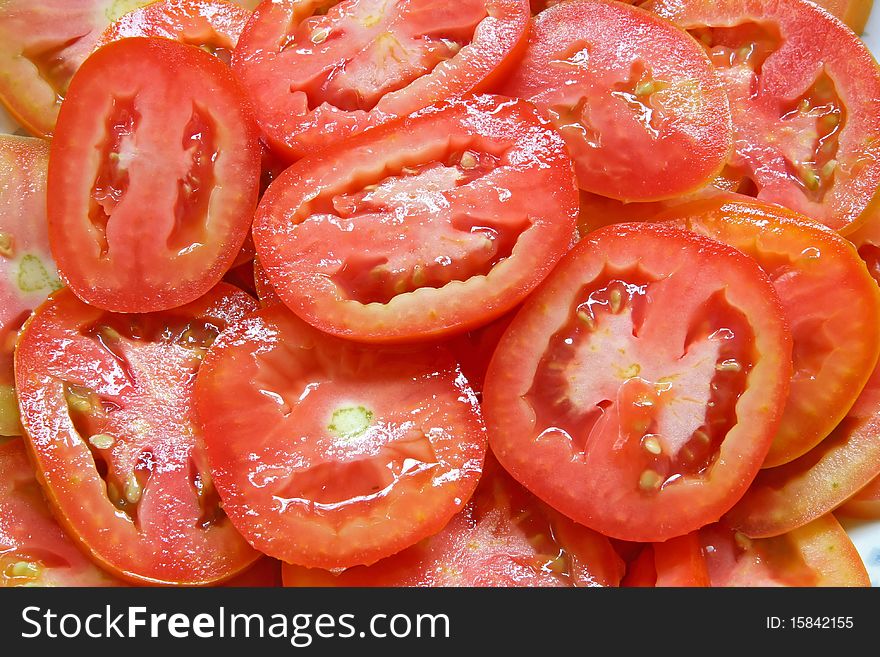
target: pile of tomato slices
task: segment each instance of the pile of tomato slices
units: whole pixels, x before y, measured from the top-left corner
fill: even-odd
[[[0,5],[0,101],[23,128],[0,139],[0,585],[353,586],[868,586],[866,567],[836,515],[880,520],[880,68],[858,36],[872,3],[793,0],[647,1],[406,0],[77,2],[11,0]]]

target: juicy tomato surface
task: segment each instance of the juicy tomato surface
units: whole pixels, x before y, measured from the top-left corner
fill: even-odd
[[[478,327],[514,308],[543,279],[575,239],[578,201],[571,163],[561,137],[524,101],[484,95],[445,102],[400,120],[380,126],[294,164],[269,186],[259,205],[253,228],[259,260],[280,299],[302,318],[323,331],[356,340],[378,342],[422,340]]]
[[[731,149],[731,125],[729,104],[721,82],[704,50],[680,30],[647,11],[606,0],[578,0],[553,6],[535,17],[525,57],[502,88],[502,93],[527,99],[546,112],[565,140],[575,162],[581,189],[621,200],[651,201],[686,194],[706,185],[721,169]]]
[[[791,339],[770,281],[753,260],[725,245],[672,226],[647,224],[621,224],[592,232],[572,250],[525,305],[502,338],[489,367],[483,397],[490,442],[499,461],[519,481],[558,511],[606,535],[629,541],[658,542],[687,533],[716,520],[740,498],[760,467],[779,424],[791,374]]]
[[[831,432],[847,414],[870,376],[880,354],[880,291],[851,243],[830,230],[786,209],[749,200],[713,199],[682,205],[660,215],[659,219],[669,219],[686,228],[730,245],[755,259],[773,282],[793,337],[793,371],[788,400],[779,429],[763,466],[772,467],[791,461],[809,451]]]
[[[104,31],[95,47],[99,48],[113,41],[131,37],[164,37],[199,47],[216,56],[228,65],[239,37],[252,13],[239,5],[225,0],[161,0],[132,11],[121,17]]]
[[[193,417],[193,384],[205,352],[219,332],[257,307],[255,300],[234,287],[222,283],[201,300],[165,313],[121,315],[84,305],[67,288],[54,293],[25,324],[15,356],[16,380],[22,421],[40,481],[61,522],[81,547],[110,571],[136,582],[177,584],[207,584],[225,579],[248,567],[259,556],[232,527],[219,502]]]
[[[727,523],[752,538],[772,537],[798,528],[835,509],[880,475],[880,442],[877,438],[880,433],[880,366],[874,372],[854,405],[844,419],[827,438],[801,457],[784,465],[763,470],[743,497],[726,516]]]
[[[670,539],[665,542],[645,545],[638,555],[627,567],[626,574],[620,585],[627,587],[709,587],[709,577],[698,533],[694,532],[683,536]]]
[[[13,350],[19,329],[32,310],[37,306],[53,291],[61,286],[50,252],[46,223],[46,172],[48,164],[49,147],[47,143],[39,139],[0,135],[0,239],[0,435],[20,435],[17,404],[14,391]]]
[[[53,518],[34,475],[21,439],[0,443],[0,587],[19,586],[120,586],[126,583],[102,571],[86,557]]]
[[[857,34],[861,34],[864,30],[871,12],[873,5],[873,0],[808,0],[813,3],[827,10],[835,16],[842,20]]]
[[[527,28],[529,15],[528,0],[463,0],[449,4],[430,0],[323,0],[305,3],[298,0],[267,0],[256,9],[234,53],[233,66],[255,103],[261,128],[271,145],[291,158],[301,157],[339,139],[447,99],[487,88],[503,71],[505,61],[514,59]]]
[[[735,151],[728,164],[729,176],[741,179],[740,190],[795,210],[836,230],[851,231],[880,204],[880,140],[874,138],[880,131],[880,70],[867,47],[845,25],[811,3],[800,0],[724,0],[709,3],[698,0],[654,0],[644,5],[693,34],[704,46],[721,75],[730,99],[733,118]]]
[[[245,239],[256,205],[259,181],[260,145],[252,114],[228,67],[198,48],[159,38],[133,38],[110,43],[93,54],[77,72],[62,108],[51,149],[48,178],[48,217],[51,248],[62,277],[78,297],[94,306],[118,312],[150,312],[182,305],[201,297],[217,283],[235,259]]]
[[[835,511],[836,515],[854,518],[859,518],[871,520],[876,520],[880,519],[880,477],[877,477],[867,484]]]
[[[487,461],[479,484],[471,500],[440,532],[399,553],[369,566],[357,566],[335,574],[329,571],[284,565],[284,582],[286,586],[333,586],[356,587],[396,586],[419,587],[460,586],[501,587],[617,586],[623,573],[623,565],[607,538],[570,520],[546,506],[518,484],[487,456]]]
[[[279,304],[252,314],[226,331],[209,351],[196,383],[196,404],[210,464],[224,508],[243,535],[260,551],[286,562],[308,567],[333,568],[367,565],[395,553],[440,530],[466,503],[476,486],[486,448],[485,430],[475,396],[449,353],[440,347],[376,348],[345,341],[316,331]]]
[[[262,307],[266,307],[277,304],[283,303],[275,291],[258,258],[255,258],[253,268],[255,291]]]
[[[712,587],[870,587],[870,581],[864,565],[850,538],[832,515],[827,514],[787,533],[772,538],[752,539],[719,523],[702,529],[700,535]]]

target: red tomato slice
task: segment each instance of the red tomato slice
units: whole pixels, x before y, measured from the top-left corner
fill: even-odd
[[[793,373],[789,396],[779,429],[763,466],[772,467],[791,461],[812,449],[836,427],[852,406],[871,374],[880,354],[880,291],[853,247],[846,239],[798,214],[783,208],[746,200],[713,199],[679,206],[661,215],[659,219],[670,219],[688,229],[726,243],[754,258],[773,282],[793,337]]]
[[[230,64],[232,52],[244,27],[251,15],[249,11],[238,5],[224,0],[160,0],[125,14],[104,31],[95,48],[99,48],[111,42],[130,37],[162,37],[199,47],[216,56],[225,63]]]
[[[62,109],[52,146],[48,178],[48,220],[53,253],[61,274],[75,294],[92,306],[120,312],[145,312],[172,308],[195,300],[210,290],[230,267],[245,239],[256,204],[259,180],[260,145],[250,111],[228,67],[200,49],[164,39],[131,38],[109,44],[90,57],[75,76]]]
[[[50,251],[46,225],[46,176],[49,148],[45,141],[31,138],[0,135],[0,246],[0,436],[20,435],[19,416],[14,390],[13,351],[18,330],[33,309],[37,306],[54,290],[61,286]]]
[[[873,520],[880,520],[880,477],[877,477],[867,484],[835,511],[839,515],[854,518],[859,518]]]
[[[233,528],[220,505],[193,422],[193,386],[204,352],[221,330],[256,307],[256,302],[242,291],[222,283],[201,300],[167,313],[128,315],[109,313],[84,304],[65,288],[39,307],[23,329],[16,353],[16,379],[22,418],[39,477],[63,525],[88,553],[109,570],[134,581],[177,584],[204,584],[223,580],[248,567],[258,556]]]
[[[513,308],[545,277],[574,240],[577,196],[571,164],[561,138],[527,102],[492,96],[477,96],[443,103],[356,136],[291,166],[269,188],[258,207],[253,233],[260,261],[280,298],[302,318],[323,331],[352,339],[377,342],[421,340],[482,326]]]
[[[307,3],[296,0],[272,0],[260,4],[247,26],[233,55],[233,66],[254,101],[260,125],[270,144],[292,158],[302,157],[347,136],[432,105],[439,101],[486,89],[501,74],[502,64],[515,55],[527,29],[529,13],[528,0],[460,0],[452,4],[433,0],[330,0]]]
[[[564,137],[575,162],[581,189],[621,200],[651,201],[687,194],[707,184],[721,169],[731,148],[730,110],[723,86],[707,56],[693,40],[672,25],[643,10],[607,0],[577,0],[549,8],[534,19],[527,52],[502,89],[502,93],[528,99],[545,111]]]
[[[630,565],[622,582],[622,586],[635,587],[709,587],[709,577],[698,532],[694,532],[684,536],[673,538],[661,543],[650,544],[644,547],[642,551]]]
[[[704,44],[726,85],[733,113],[735,153],[729,163],[759,199],[784,205],[838,230],[849,231],[870,215],[865,213],[880,204],[880,140],[874,138],[880,131],[880,69],[860,39],[826,12],[803,0],[725,0],[711,3],[700,0],[654,0],[645,5],[689,31]]]
[[[539,497],[573,519],[608,536],[630,541],[657,542],[685,534],[716,520],[739,499],[759,469],[778,427],[791,373],[791,340],[772,284],[754,261],[722,243],[667,225],[621,224],[592,232],[570,252],[518,314],[498,346],[488,371],[483,405],[494,453],[511,474]]]
[[[762,471],[743,498],[727,515],[727,523],[752,538],[777,536],[802,526],[837,508],[880,474],[880,387],[880,366],[873,373],[855,404],[841,423],[825,440],[801,457],[784,465]]]
[[[284,582],[286,586],[400,587],[438,587],[442,586],[507,587],[617,586],[623,573],[623,565],[607,538],[571,521],[543,504],[514,481],[487,457],[486,468],[474,495],[465,507],[440,532],[401,552],[369,566],[357,566],[335,574],[328,571],[284,565]]]
[[[254,275],[254,285],[256,293],[262,307],[269,307],[269,306],[283,303],[268,278],[258,258],[255,258],[253,271]]]
[[[36,481],[21,439],[0,443],[0,587],[17,586],[118,586],[126,584],[101,570],[82,553],[52,517]]]
[[[831,13],[845,22],[855,33],[860,34],[863,32],[871,12],[873,4],[873,0],[808,0],[827,10]]]
[[[470,497],[477,483],[486,446],[485,431],[474,393],[447,352],[439,348],[376,348],[345,342],[314,330],[280,305],[253,314],[224,333],[209,351],[196,383],[196,403],[211,466],[224,509],[244,536],[260,551],[289,563],[322,568],[341,568],[371,563],[395,553],[440,530]]]
[[[712,587],[870,587],[870,581],[860,555],[844,530],[830,513],[816,519],[804,526],[777,537],[753,540],[720,524],[704,528],[700,532]]]
[[[503,334],[509,326],[519,309],[516,308],[500,318],[484,326],[452,339],[448,344],[460,363],[463,373],[479,397],[481,397],[489,364],[496,348]]]

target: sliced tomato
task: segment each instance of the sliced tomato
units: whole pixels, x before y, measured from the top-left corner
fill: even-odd
[[[425,587],[455,586],[506,587],[617,586],[623,573],[623,565],[607,538],[572,521],[546,506],[511,479],[491,458],[487,458],[483,476],[471,500],[440,532],[401,552],[369,566],[357,566],[335,574],[329,571],[284,565],[284,582],[286,586],[388,587],[392,586]]]
[[[258,259],[255,259],[253,268],[254,280],[254,285],[256,293],[262,307],[266,307],[283,303],[276,293],[263,268]]]
[[[46,223],[46,174],[48,163],[49,147],[45,141],[31,138],[0,135],[0,255],[0,436],[20,435],[19,417],[14,388],[13,351],[18,331],[31,312],[53,291],[61,286],[50,252]]]
[[[63,525],[88,553],[109,570],[133,581],[173,584],[205,584],[223,580],[248,567],[259,556],[232,527],[219,502],[193,420],[193,384],[205,351],[220,331],[256,307],[256,302],[242,291],[222,283],[201,300],[167,313],[127,315],[110,313],[81,303],[67,288],[55,293],[37,309],[22,331],[15,359],[17,389],[22,419],[39,477]]]
[[[854,518],[859,518],[873,520],[880,520],[880,477],[876,477],[849,499],[835,511],[839,515]]]
[[[261,552],[289,563],[318,568],[341,568],[371,563],[395,553],[440,530],[465,504],[476,487],[486,447],[485,431],[476,397],[448,352],[439,347],[377,348],[346,342],[314,330],[280,304],[251,315],[225,332],[209,351],[196,383],[196,403],[211,467],[224,509],[244,536]]]
[[[43,497],[21,439],[0,443],[0,587],[17,586],[118,586],[126,584],[101,570],[86,557],[53,518]]]
[[[869,272],[876,282],[880,285],[880,211],[872,215],[863,225],[846,237],[856,246],[860,256],[866,264]]]
[[[162,38],[134,38],[110,43],[88,59],[74,78],[61,112],[52,146],[48,178],[48,220],[52,251],[63,278],[79,298],[96,307],[119,312],[144,312],[168,309],[193,301],[210,290],[230,267],[243,244],[256,206],[259,180],[260,150],[258,135],[247,104],[228,67],[200,49]]]
[[[264,135],[272,146],[293,159],[304,156],[343,138],[446,99],[484,90],[503,73],[505,62],[514,59],[527,29],[529,13],[528,0],[462,0],[452,3],[429,0],[324,0],[307,3],[296,0],[266,0],[255,10],[233,55],[233,66],[253,99]]]
[[[500,318],[484,326],[452,339],[448,344],[456,356],[467,379],[479,397],[481,396],[488,367],[495,350],[503,334],[509,326],[516,314],[518,307]]]
[[[707,184],[721,169],[731,148],[730,108],[721,81],[705,53],[686,34],[651,13],[610,0],[578,0],[557,5],[540,13],[534,20],[525,57],[501,89],[502,93],[530,100],[544,110],[564,137],[575,162],[579,185],[586,191],[622,200],[651,201],[687,194]]]
[[[684,536],[673,538],[664,542],[646,545],[628,568],[621,586],[638,587],[709,587],[709,577],[698,532],[694,532]]]
[[[538,291],[530,297],[501,340],[490,365],[482,399],[493,450],[503,466],[536,495],[569,517],[606,535],[630,541],[662,542],[718,520],[742,495],[760,467],[778,427],[791,375],[791,338],[771,282],[752,259],[725,245],[669,225],[619,224],[590,233],[564,259]]]
[[[784,465],[762,471],[742,499],[727,515],[727,523],[753,539],[780,535],[802,526],[834,510],[880,475],[880,442],[877,438],[880,433],[880,366],[874,372],[854,405],[845,418],[825,440],[801,457]]]
[[[577,192],[570,160],[560,137],[527,102],[494,96],[477,96],[442,103],[395,122],[380,126],[294,164],[272,183],[260,202],[252,231],[261,264],[280,298],[298,315],[321,330],[352,339],[377,342],[421,340],[479,327],[511,310],[542,280],[576,238]]]
[[[832,515],[826,514],[805,525],[777,537],[754,540],[721,524],[706,527],[700,532],[712,587],[870,587],[870,581],[863,562],[851,540]]]
[[[808,218],[783,208],[748,200],[713,199],[682,205],[660,215],[659,219],[670,219],[688,229],[726,243],[754,258],[771,279],[777,292],[793,337],[793,373],[789,396],[780,426],[763,466],[772,467],[791,461],[809,451],[833,430],[852,406],[874,369],[880,352],[880,290],[851,244],[829,229],[811,222]]]
[[[105,30],[98,41],[96,49],[111,42],[130,37],[161,37],[175,40],[201,48],[214,55],[228,65],[231,61],[231,56],[240,35],[251,15],[249,11],[237,4],[223,0],[160,0],[134,10],[122,16]]]
[[[735,152],[729,163],[732,174],[740,177],[747,190],[760,199],[784,205],[840,231],[851,231],[880,204],[880,139],[880,105],[874,99],[880,97],[880,70],[865,44],[843,24],[813,4],[799,0],[726,0],[711,3],[700,0],[653,0],[645,5],[693,34],[706,47],[727,88],[733,112]]]
[[[861,34],[864,30],[871,12],[873,4],[873,0],[808,0],[813,3],[827,10],[835,16],[842,20],[857,34]]]
[[[657,215],[664,211],[666,206],[660,202],[633,202],[627,203],[614,199],[588,192],[580,191],[580,208],[578,220],[578,232],[582,237],[599,228],[619,223],[651,220]]]

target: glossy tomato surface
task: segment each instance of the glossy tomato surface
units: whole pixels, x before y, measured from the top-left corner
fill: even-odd
[[[772,467],[791,461],[809,451],[831,432],[846,415],[872,373],[880,351],[880,290],[850,242],[806,217],[780,207],[748,200],[714,199],[682,205],[661,215],[660,219],[670,219],[686,228],[730,245],[755,259],[773,282],[793,337],[793,371],[789,396],[779,429],[763,466]]]
[[[222,284],[200,300],[166,313],[122,315],[84,305],[67,288],[53,294],[36,312],[24,327],[15,356],[16,381],[23,424],[38,476],[62,524],[85,551],[110,571],[137,582],[192,585],[219,582],[248,567],[259,556],[234,529],[220,505],[193,417],[193,385],[204,354],[219,332],[257,306],[253,299],[236,288]]]
[[[279,304],[254,313],[225,332],[209,351],[196,383],[196,403],[211,469],[226,512],[245,537],[260,551],[286,562],[310,567],[341,568],[371,563],[395,553],[440,530],[464,506],[477,484],[486,447],[485,430],[476,397],[449,352],[439,347],[379,348],[350,343],[316,331]]]
[[[380,126],[294,164],[272,183],[260,203],[252,230],[260,262],[278,296],[298,315],[321,330],[360,341],[381,342],[422,340],[464,331],[487,323],[515,307],[547,274],[576,238],[577,194],[571,163],[562,140],[528,102],[495,96],[475,96],[441,103],[404,119]]]
[[[700,0],[654,0],[644,5],[690,32],[703,44],[721,75],[730,98],[733,117],[735,153],[729,162],[727,177],[740,179],[739,191],[746,191],[762,200],[784,205],[839,231],[850,231],[866,219],[880,201],[880,142],[875,137],[880,131],[880,69],[864,43],[839,21],[812,4],[801,0],[723,0],[711,3]]]
[[[327,586],[356,587],[407,586],[412,587],[465,586],[502,587],[617,586],[623,573],[623,565],[607,538],[570,520],[546,506],[509,477],[491,458],[487,457],[483,475],[472,499],[440,532],[399,553],[369,566],[354,567],[336,574],[323,570],[286,565],[284,569],[285,586]]]
[[[250,109],[228,67],[198,48],[162,38],[132,38],[110,43],[90,57],[75,76],[60,114],[51,149],[48,182],[48,219],[52,251],[63,278],[77,295],[91,305],[118,312],[147,312],[176,307],[197,299],[218,282],[234,260],[245,239],[256,205],[259,179],[260,145]]]
[[[620,224],[592,232],[567,255],[535,295],[528,300],[503,337],[488,369],[483,405],[492,447],[501,464],[531,491],[566,515],[608,536],[630,541],[657,542],[685,534],[716,520],[740,498],[759,469],[777,429],[791,376],[791,340],[772,284],[754,261],[728,246],[674,227],[654,224]]]
[[[880,477],[877,477],[862,488],[834,512],[838,515],[853,518],[859,518],[871,520],[880,520]]]
[[[688,35],[650,12],[608,0],[578,0],[554,5],[534,18],[527,51],[520,65],[501,88],[502,93],[530,100],[545,112],[563,136],[576,164],[579,186],[586,191],[622,200],[650,201],[682,195],[702,187],[721,170],[731,148],[731,122],[728,101],[721,82],[705,52]]]
[[[686,535],[673,538],[661,543],[648,544],[627,567],[626,575],[621,584],[628,587],[709,587],[709,577],[698,532],[693,532]]]
[[[506,62],[515,58],[526,31],[530,9],[527,0],[461,0],[452,4],[430,0],[334,0],[307,3],[296,0],[266,0],[255,11],[234,54],[233,65],[255,103],[261,127],[270,144],[291,159],[301,157],[338,140],[446,99],[485,89],[501,72]]]

